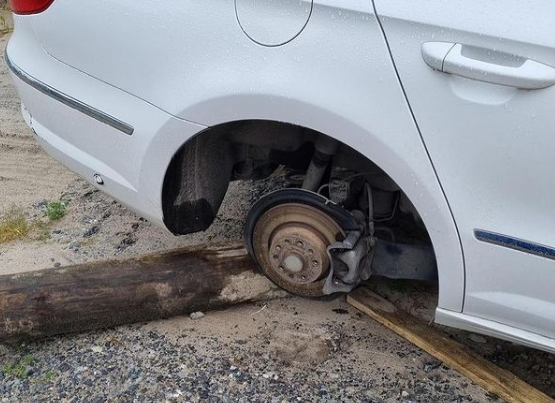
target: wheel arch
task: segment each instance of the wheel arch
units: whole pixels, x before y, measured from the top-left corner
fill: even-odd
[[[410,116],[410,124],[404,124],[404,130],[399,130],[399,123],[389,130],[382,125],[354,118],[345,106],[341,106],[334,110],[322,106],[284,97],[238,94],[221,97],[200,103],[188,108],[182,115],[194,116],[196,121],[203,121],[208,127],[190,138],[184,138],[179,147],[175,147],[172,155],[168,156],[166,168],[170,166],[170,162],[175,156],[178,149],[199,136],[212,136],[227,125],[248,121],[261,121],[278,122],[308,129],[331,137],[359,152],[379,167],[393,179],[411,200],[424,222],[432,241],[438,265],[440,286],[439,307],[455,311],[462,311],[464,292],[464,269],[462,253],[457,231],[448,205],[416,127]],[[408,109],[400,111],[399,120],[406,120],[404,115],[410,114]]]

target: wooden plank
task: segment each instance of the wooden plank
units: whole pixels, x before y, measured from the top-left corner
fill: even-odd
[[[192,312],[224,307],[246,301],[266,299],[280,293],[266,278],[257,273],[255,266],[242,245],[235,244],[219,247],[203,246],[153,254],[138,258],[91,263],[12,275],[0,276],[0,340],[43,337],[57,334],[103,328],[122,324],[163,318]]]
[[[461,344],[449,338],[438,330],[407,313],[398,309],[387,300],[365,288],[361,287],[350,293],[347,297],[348,303],[409,341],[490,392],[510,403],[553,403],[555,400],[529,385],[513,374],[493,364]]]

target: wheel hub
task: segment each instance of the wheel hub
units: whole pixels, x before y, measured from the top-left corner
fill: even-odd
[[[253,248],[256,259],[265,273],[282,287],[303,295],[318,294],[323,286],[323,282],[330,266],[329,258],[327,254],[327,247],[336,241],[337,236],[344,236],[344,232],[338,224],[327,214],[312,206],[299,203],[284,203],[271,208],[264,213],[256,223],[253,233]]]
[[[327,239],[318,229],[306,224],[298,223],[293,224],[285,224],[275,230],[270,239],[270,248],[272,269],[283,276],[287,276],[289,280],[298,283],[312,282],[322,278],[326,270],[329,266],[329,259],[326,252],[327,244]]]

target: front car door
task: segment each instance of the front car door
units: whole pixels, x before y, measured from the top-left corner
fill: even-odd
[[[517,333],[555,338],[555,154],[555,85],[555,35],[555,2],[548,0],[533,1],[511,0],[500,2],[485,2],[474,0],[373,0],[404,90],[458,226],[464,255],[466,276],[464,314],[503,325]]]

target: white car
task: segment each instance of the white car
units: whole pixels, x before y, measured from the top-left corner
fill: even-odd
[[[133,0],[10,0],[16,26],[5,55],[23,104],[23,115],[44,148],[56,159],[149,220],[179,235],[204,230],[212,223],[231,180],[260,178],[285,165],[291,186],[262,197],[247,216],[245,244],[266,275],[287,290],[309,297],[348,291],[369,275],[439,280],[439,298],[435,321],[555,352],[555,36],[555,1],[510,0],[489,2],[473,0],[164,0],[149,2]]]

